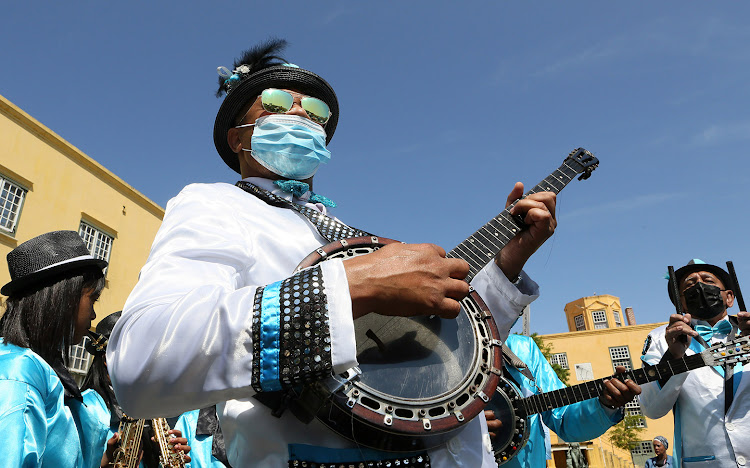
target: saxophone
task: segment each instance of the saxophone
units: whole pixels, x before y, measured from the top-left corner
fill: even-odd
[[[115,452],[115,459],[113,464],[115,468],[137,468],[139,463],[139,454],[142,436],[145,420],[135,420],[124,415],[118,429],[120,436],[119,446]]]
[[[169,442],[169,439],[176,437],[172,434],[167,434],[170,429],[168,422],[163,418],[158,418],[156,419],[152,419],[152,426],[154,433],[154,437],[159,446],[160,454],[160,462],[162,467],[167,468],[184,468],[186,464],[183,451],[180,450],[175,452],[171,450],[172,446]]]

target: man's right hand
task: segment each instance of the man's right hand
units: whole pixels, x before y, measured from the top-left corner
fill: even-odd
[[[691,317],[690,313],[684,315],[672,314],[665,332],[665,338],[670,353],[675,360],[683,357],[691,342],[692,337],[697,337],[698,333],[690,327]],[[683,343],[679,337],[686,334],[687,338]]]
[[[445,318],[455,318],[460,310],[459,301],[469,294],[469,285],[464,279],[469,273],[469,265],[465,260],[446,258],[444,249],[434,244],[412,244],[392,243],[372,253],[352,258],[343,262],[346,271],[352,301],[353,315],[356,318],[371,312],[383,315],[405,316],[435,315]]]

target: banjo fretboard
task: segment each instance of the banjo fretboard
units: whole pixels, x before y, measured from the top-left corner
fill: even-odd
[[[470,266],[470,271],[465,281],[470,282],[478,272],[506,246],[510,240],[526,227],[521,217],[510,215],[510,210],[515,206],[515,202],[479,229],[453,249],[446,254],[448,258],[460,258],[468,262]],[[562,165],[532,189],[525,194],[523,198],[535,193],[548,191],[557,194],[578,175],[582,172],[582,165],[574,159],[569,158],[564,161]]]

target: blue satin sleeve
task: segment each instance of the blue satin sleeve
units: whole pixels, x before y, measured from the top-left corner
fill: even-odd
[[[543,422],[562,439],[567,442],[584,441],[598,437],[613,425],[622,419],[622,411],[617,411],[611,417],[597,399],[591,399],[541,413]],[[518,354],[530,368],[538,386],[545,392],[547,392],[565,387],[533,340],[529,338],[524,344],[527,348],[524,355]]]
[[[196,428],[200,409],[181,414],[173,428],[182,431],[182,436],[186,438],[191,449],[189,454],[192,460],[190,464],[186,464],[186,468],[225,468],[225,465],[215,458],[212,454],[213,435],[196,435]]]
[[[90,389],[82,392],[83,403],[73,399],[68,399],[67,403],[73,416],[79,435],[82,451],[84,466],[92,468],[99,467],[105,450],[108,437],[110,417],[110,413],[103,399],[96,391]]]
[[[28,350],[0,342],[0,467],[84,467],[80,443],[74,420],[69,409],[65,406],[63,387],[53,370],[39,357]]]

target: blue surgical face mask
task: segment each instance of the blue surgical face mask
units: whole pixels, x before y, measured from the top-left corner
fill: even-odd
[[[330,153],[325,147],[326,133],[320,125],[300,116],[281,114],[272,114],[258,118],[254,124],[242,125],[236,128],[255,126],[251,140],[251,149],[242,148],[243,151],[249,151],[254,159],[265,168],[285,178],[297,180],[303,180],[313,176],[321,163],[327,163],[330,159]]]

